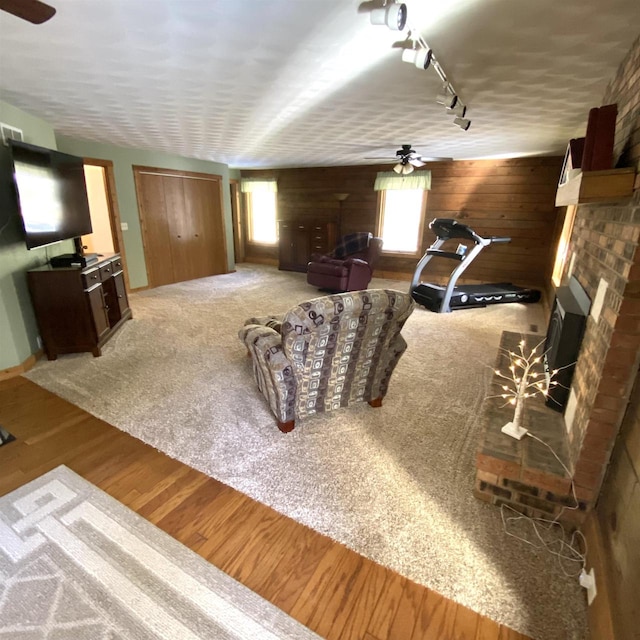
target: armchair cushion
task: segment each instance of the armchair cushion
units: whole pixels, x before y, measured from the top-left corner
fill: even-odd
[[[386,395],[391,375],[407,345],[400,332],[414,306],[409,294],[392,290],[375,289],[320,297],[297,305],[283,315],[280,331],[256,322],[252,317],[239,333],[253,359],[254,376],[279,424],[290,423],[299,418],[348,406],[356,402],[380,400]],[[271,321],[279,316],[267,316]]]

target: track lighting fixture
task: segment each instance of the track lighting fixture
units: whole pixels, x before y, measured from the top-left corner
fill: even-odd
[[[402,55],[402,60],[409,63],[414,64],[416,68],[426,70],[430,65],[432,57],[432,50],[429,48],[420,48],[416,49],[404,49]]]
[[[405,40],[395,43],[393,47],[402,49],[402,61],[412,64],[419,69],[425,69],[432,68],[442,83],[442,89],[436,98],[436,102],[444,106],[448,113],[455,115],[454,123],[465,131],[469,128],[471,121],[465,117],[467,112],[467,107],[459,98],[457,93],[429,45],[425,41],[420,32],[410,26]],[[393,0],[382,0],[382,7],[379,0],[366,0],[359,5],[358,11],[362,13],[369,13],[371,24],[378,25],[384,24],[393,30],[403,30],[407,22],[407,4]],[[405,170],[406,165],[400,163],[393,168],[398,173],[411,173],[414,167],[410,166]]]
[[[453,121],[454,125],[455,124],[465,131],[469,129],[471,122],[469,119],[464,118],[460,117],[456,117]]]
[[[389,29],[401,31],[405,27],[407,20],[407,4],[392,2],[388,4],[385,2],[384,6],[377,8],[371,10],[370,17],[371,24],[377,25],[381,25],[385,24]]]

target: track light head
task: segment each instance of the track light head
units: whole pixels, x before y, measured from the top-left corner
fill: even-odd
[[[453,121],[454,125],[455,124],[465,131],[469,129],[471,122],[469,119],[464,118],[460,117],[456,117]]]
[[[458,99],[453,107],[449,109],[451,113],[461,118],[464,118],[466,111],[466,106]]]
[[[370,14],[370,18],[371,24],[378,25],[386,25],[389,29],[401,31],[405,27],[407,20],[407,8],[406,4],[393,2],[382,7],[373,9]]]
[[[458,99],[456,94],[445,91],[436,97],[436,102],[443,105],[448,109],[453,109],[456,104]]]
[[[409,63],[414,64],[416,68],[426,70],[430,65],[432,57],[432,49],[418,48],[420,49],[405,49],[402,54],[402,60]]]

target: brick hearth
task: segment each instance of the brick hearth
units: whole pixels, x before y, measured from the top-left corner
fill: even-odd
[[[527,436],[518,441],[502,433],[500,428],[513,418],[514,408],[510,405],[504,406],[505,400],[499,397],[489,397],[484,402],[481,415],[482,427],[482,436],[477,456],[477,469],[474,495],[480,499],[497,505],[506,504],[530,517],[555,518],[564,506],[573,507],[575,503],[571,487],[571,479],[549,449],[539,442]],[[562,415],[546,406],[542,395],[527,399],[524,412],[523,426],[536,436],[550,445],[567,467],[571,469],[568,443]],[[525,339],[525,353],[529,353],[545,336],[503,332],[495,368],[506,373],[510,363],[508,351],[517,352],[520,340]],[[577,524],[582,521],[590,505],[584,500],[580,500],[578,509],[565,509],[561,517],[562,522]],[[501,394],[504,381],[494,374],[489,396]]]

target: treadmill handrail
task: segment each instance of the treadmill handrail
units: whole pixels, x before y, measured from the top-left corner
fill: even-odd
[[[511,242],[511,237],[500,237],[492,236],[491,238],[490,236],[491,243],[507,243]]]
[[[457,252],[444,251],[440,249],[434,249],[430,248],[427,250],[427,254],[436,257],[442,257],[451,259],[461,261],[465,259],[465,254],[455,253]]]
[[[468,254],[466,260],[456,267],[450,276],[440,307],[440,313],[446,313],[451,312],[450,301],[458,279],[477,255],[486,245],[483,243],[477,243]]]

